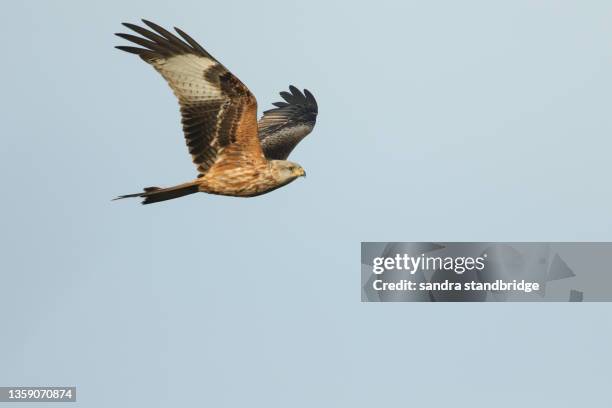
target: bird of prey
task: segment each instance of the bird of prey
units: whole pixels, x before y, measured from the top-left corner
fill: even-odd
[[[122,24],[141,36],[120,33],[116,35],[139,46],[116,46],[121,50],[137,55],[160,73],[170,86],[179,102],[184,134],[188,148],[198,172],[197,179],[168,188],[148,187],[139,193],[124,195],[115,198],[143,197],[143,205],[173,199],[198,192],[241,197],[251,197],[266,193],[288,184],[306,173],[300,165],[286,160],[293,149],[314,127],[318,111],[317,101],[308,90],[301,91],[290,85],[290,92],[280,92],[284,102],[274,102],[275,109],[265,111],[258,124],[257,117],[257,102],[254,96],[243,83],[185,32],[175,27],[178,36],[147,20],[141,20],[149,29],[129,23]]]

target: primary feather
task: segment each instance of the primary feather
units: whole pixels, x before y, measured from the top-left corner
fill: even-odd
[[[273,104],[276,108],[265,111],[263,116],[258,123],[260,139],[264,153],[267,159],[285,160],[300,141],[312,131],[315,125],[318,112],[318,105],[313,95],[306,89],[302,92],[291,84],[289,88],[290,93],[284,91],[279,94],[286,102],[277,102]]]

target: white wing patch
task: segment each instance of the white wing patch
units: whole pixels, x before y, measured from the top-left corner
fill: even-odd
[[[176,95],[180,100],[190,103],[194,103],[216,100],[223,100],[224,96],[219,88],[214,84],[205,79],[205,75],[208,70],[218,65],[217,62],[208,58],[191,54],[184,54],[171,57],[167,59],[162,58],[152,61],[155,68],[168,82]]]
[[[291,138],[295,138],[301,140],[312,131],[312,127],[305,125],[296,125],[294,126],[288,127],[284,129],[279,130],[274,136],[280,138],[284,138],[286,137]]]

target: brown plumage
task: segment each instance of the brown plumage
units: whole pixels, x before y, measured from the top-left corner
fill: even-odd
[[[140,193],[124,195],[116,198],[144,197],[143,205],[171,199],[198,192],[245,197],[260,195],[285,185],[306,174],[300,165],[284,160],[268,160],[264,154],[258,134],[257,111],[257,101],[246,86],[188,35],[179,29],[175,28],[180,38],[152,22],[142,20],[150,29],[127,23],[123,24],[143,37],[127,34],[115,34],[142,47],[118,46],[121,50],[138,55],[164,77],[178,99],[182,118],[183,129],[188,148],[199,174],[195,180],[169,188],[149,187]]]

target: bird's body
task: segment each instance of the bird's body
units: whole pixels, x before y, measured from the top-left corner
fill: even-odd
[[[227,168],[219,167],[213,168],[213,171],[195,181],[199,187],[199,191],[214,194],[242,197],[251,197],[267,193],[288,184],[297,178],[305,174],[299,165],[294,164],[290,162],[278,161],[268,161],[267,163],[237,168],[233,167]]]
[[[125,195],[117,198],[143,197],[146,204],[172,199],[197,192],[243,197],[257,196],[279,188],[306,174],[298,164],[286,160],[290,152],[314,127],[318,108],[313,96],[306,89],[303,95],[296,87],[290,86],[291,93],[282,91],[281,95],[287,102],[275,102],[276,108],[265,112],[261,120],[257,123],[257,101],[245,85],[184,32],[175,28],[181,39],[156,24],[142,20],[153,31],[128,23],[123,24],[145,38],[127,34],[116,34],[145,48],[122,46],[116,48],[136,54],[152,66],[166,79],[179,101],[187,146],[199,173],[198,177],[192,181],[169,188],[147,187],[140,193]]]

